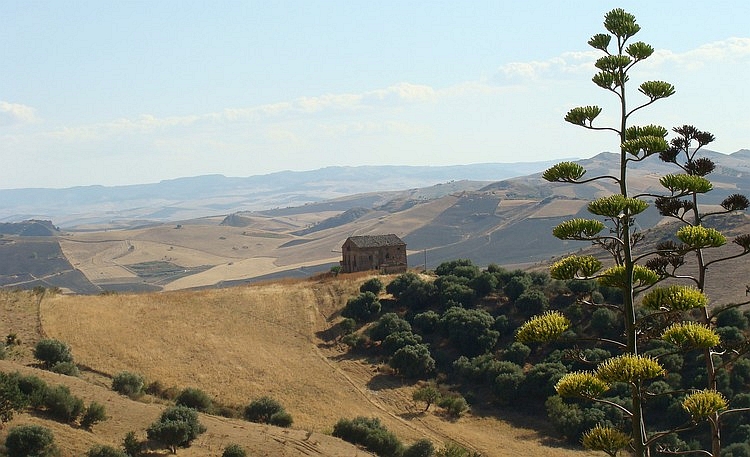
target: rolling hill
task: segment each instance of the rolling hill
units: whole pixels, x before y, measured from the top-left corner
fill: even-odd
[[[427,187],[349,195],[300,205],[146,224],[127,224],[121,220],[108,228],[96,230],[89,224],[64,230],[56,237],[34,237],[6,236],[0,246],[0,254],[15,248],[13,256],[1,255],[0,259],[33,258],[35,248],[30,242],[59,244],[61,264],[44,271],[44,263],[32,277],[15,261],[0,265],[2,283],[17,287],[52,286],[75,292],[174,290],[190,288],[218,287],[282,277],[305,277],[338,264],[341,246],[348,236],[395,233],[407,243],[410,265],[433,268],[443,261],[458,258],[468,258],[478,265],[493,263],[509,266],[530,267],[574,249],[585,247],[578,243],[565,243],[551,236],[552,228],[567,218],[587,215],[586,204],[593,198],[611,194],[614,190],[611,183],[599,181],[587,185],[553,184],[543,181],[538,173],[494,182],[452,181]],[[706,152],[719,165],[711,176],[715,189],[707,195],[707,203],[717,205],[726,195],[750,191],[750,153],[741,151],[731,155]],[[648,163],[635,164],[630,174],[632,189],[645,194],[660,192],[659,176],[676,170],[673,166],[653,160]],[[592,174],[612,174],[613,154],[603,153],[580,162]],[[645,230],[656,226],[662,221],[655,209],[649,209],[637,219],[638,229]],[[361,178],[356,168],[350,179]]]

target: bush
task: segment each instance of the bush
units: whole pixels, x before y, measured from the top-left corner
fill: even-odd
[[[281,404],[276,400],[268,396],[264,396],[252,401],[245,409],[244,414],[245,419],[252,422],[261,423],[266,423],[284,427],[289,427],[292,423],[292,417],[286,412]]]
[[[247,456],[246,452],[243,447],[238,444],[229,444],[224,450],[221,457],[245,457]]]
[[[17,378],[18,386],[23,395],[27,397],[31,407],[37,409],[44,406],[44,399],[48,386],[43,380],[36,376],[32,375],[19,375]]]
[[[401,318],[395,313],[386,313],[380,317],[376,323],[371,327],[369,328],[368,333],[371,339],[377,341],[381,341],[391,334],[397,332],[402,332],[411,331],[411,325],[405,320]]]
[[[371,292],[364,292],[355,297],[348,300],[346,305],[341,314],[343,317],[352,318],[359,322],[366,322],[379,313],[381,309],[381,304],[375,294]]]
[[[455,394],[453,395],[444,397],[438,401],[438,406],[445,409],[448,415],[455,418],[459,417],[469,410],[469,406],[468,403],[463,396]]]
[[[117,373],[113,378],[112,383],[112,390],[124,395],[131,397],[136,396],[141,393],[144,385],[144,380],[142,376],[134,373],[125,371]]]
[[[176,453],[177,447],[189,447],[193,440],[206,430],[204,426],[198,421],[198,414],[194,409],[183,406],[176,406],[167,409],[162,414],[159,419],[148,427],[147,434],[148,439],[153,440],[169,448],[172,453]]]
[[[432,442],[426,439],[420,439],[405,450],[402,457],[430,457],[434,456],[435,450]]]
[[[445,312],[441,318],[441,323],[451,341],[460,349],[462,354],[471,355],[476,355],[484,353],[493,349],[499,336],[499,332],[493,329],[496,320],[486,311],[475,309],[466,309],[459,307],[452,307]]]
[[[274,414],[270,417],[269,424],[277,426],[287,428],[292,426],[293,420],[291,414],[285,411],[280,411]]]
[[[210,409],[212,405],[212,400],[206,393],[199,389],[190,387],[181,391],[175,400],[175,404],[192,408],[199,411],[204,412]]]
[[[86,452],[86,457],[127,457],[127,454],[123,451],[110,446],[104,445],[95,445]]]
[[[59,363],[64,362],[73,362],[73,357],[69,346],[63,342],[55,339],[41,339],[35,346],[33,354],[36,359],[43,363],[46,368],[50,368]]]
[[[362,445],[368,450],[382,457],[388,457],[400,455],[403,451],[403,446],[396,436],[385,428],[377,418],[368,418],[359,416],[351,420],[344,419],[340,419],[334,426],[332,435],[354,444]]]
[[[58,420],[66,422],[73,422],[81,415],[84,409],[84,403],[82,399],[72,395],[68,387],[63,385],[47,388],[44,398],[44,405],[49,415]]]
[[[78,377],[80,373],[78,368],[75,363],[71,362],[60,362],[55,364],[55,365],[51,367],[50,371],[68,376]]]
[[[371,278],[363,283],[360,287],[359,291],[363,293],[369,291],[376,295],[380,294],[384,290],[384,286],[382,282],[379,278]]]
[[[422,344],[422,339],[420,335],[407,331],[399,331],[388,335],[383,341],[381,346],[385,354],[392,355],[400,349],[406,346]]]
[[[515,308],[524,316],[529,317],[533,315],[541,314],[549,308],[549,301],[543,292],[537,289],[529,289],[522,292],[515,301]]]
[[[100,404],[96,402],[92,402],[86,409],[83,414],[81,421],[81,426],[86,429],[90,430],[93,425],[100,422],[107,420],[106,411],[104,405]]]
[[[123,439],[123,447],[127,455],[131,457],[135,457],[139,456],[142,448],[141,442],[137,439],[134,431],[129,431]]]
[[[426,385],[419,388],[414,391],[412,395],[412,399],[416,402],[424,402],[426,406],[425,407],[424,411],[427,411],[432,404],[437,402],[441,399],[441,395],[437,388],[430,385]]]
[[[8,457],[43,457],[54,456],[57,452],[52,431],[48,428],[37,425],[25,425],[12,428],[8,433],[5,442],[6,451]]]
[[[3,423],[12,420],[16,411],[22,409],[27,403],[28,399],[20,389],[17,375],[10,375],[0,371],[0,428],[2,428]]]
[[[413,321],[414,326],[420,330],[425,334],[430,334],[437,330],[440,322],[440,315],[434,311],[430,310],[422,313],[416,314]]]
[[[430,354],[429,347],[425,344],[404,346],[396,351],[389,361],[389,365],[402,375],[409,378],[417,378],[429,376],[435,369],[436,363]]]

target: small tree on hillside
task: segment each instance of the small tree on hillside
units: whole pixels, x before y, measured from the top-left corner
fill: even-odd
[[[178,447],[189,447],[192,442],[201,434],[207,430],[199,421],[198,414],[194,409],[183,406],[176,406],[169,408],[163,412],[159,419],[148,427],[147,432],[148,439],[156,442],[168,448],[174,455]]]
[[[57,451],[54,441],[54,436],[51,430],[45,427],[37,425],[24,425],[13,428],[9,431],[5,441],[6,450],[8,457],[50,457],[56,455]]]
[[[73,356],[69,346],[64,342],[54,339],[42,339],[35,345],[34,352],[34,357],[43,363],[45,368],[49,369],[59,363],[73,362]]]

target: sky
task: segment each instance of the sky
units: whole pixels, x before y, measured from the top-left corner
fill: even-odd
[[[747,0],[702,2],[578,0],[574,2],[481,0],[451,1],[368,0],[246,1],[134,0],[122,1],[2,0],[0,10],[0,189],[140,184],[181,177],[214,174],[242,177],[286,170],[310,170],[330,166],[389,165],[429,166],[583,158],[619,148],[613,133],[588,131],[563,122],[564,113],[576,106],[601,105],[601,126],[616,119],[615,98],[592,83],[594,60],[602,55],[586,44],[591,35],[603,32],[604,13],[618,6],[635,15],[641,30],[632,40],[650,43],[657,52],[632,70],[629,101],[633,106],[645,100],[634,88],[645,80],[665,80],[675,85],[676,94],[634,114],[634,124],[693,125],[717,136],[710,148],[723,154],[750,148],[750,4]]]

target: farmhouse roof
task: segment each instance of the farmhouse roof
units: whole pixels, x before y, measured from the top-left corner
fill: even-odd
[[[355,246],[359,248],[380,247],[391,246],[406,245],[396,234],[389,234],[385,235],[375,235],[353,236],[347,239]]]

